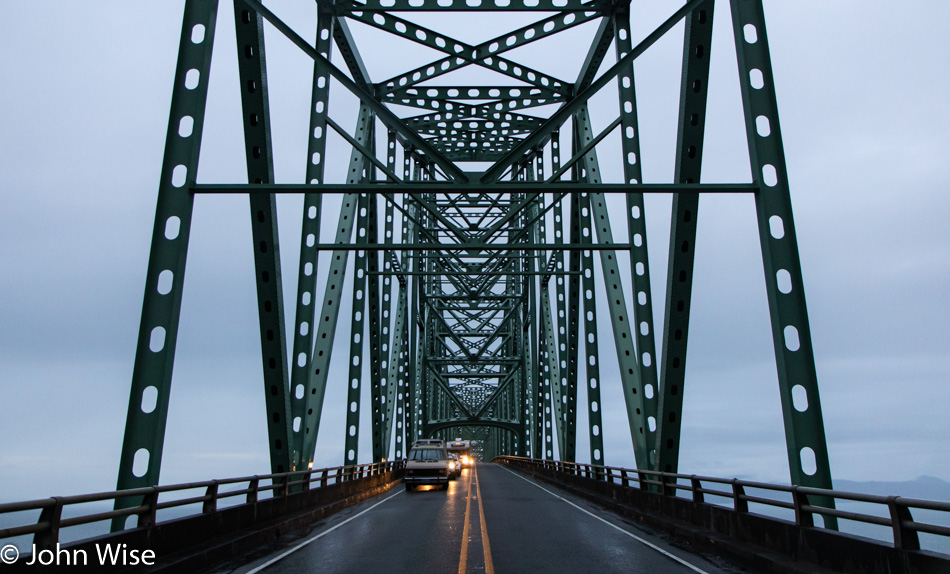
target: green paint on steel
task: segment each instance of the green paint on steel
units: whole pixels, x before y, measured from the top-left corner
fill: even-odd
[[[755,198],[792,482],[827,488],[832,486],[761,1],[731,2],[753,183],[703,184],[701,173],[713,0],[688,0],[652,31],[634,39],[630,2],[514,0],[504,5],[446,0],[370,0],[357,6],[318,1],[315,41],[308,43],[259,0],[238,0],[235,13],[248,183],[196,182],[217,3],[189,0],[186,4],[118,485],[123,489],[158,482],[194,194],[248,194],[250,204],[269,448],[272,471],[307,468],[313,461],[324,408],[346,411],[344,463],[359,462],[360,428],[369,425],[373,460],[404,456],[412,441],[429,435],[473,437],[483,455],[518,454],[573,461],[579,433],[588,442],[593,463],[604,461],[603,385],[620,384],[637,468],[678,470],[699,194],[705,193],[751,194]],[[673,182],[643,184],[634,61],[685,19],[685,29],[675,177]],[[313,61],[307,143],[305,181],[274,183],[263,21]],[[646,193],[674,194],[660,369],[656,348],[644,197]],[[275,199],[280,194],[304,194],[290,359],[288,363]],[[364,30],[435,53],[422,65],[391,66],[374,79],[348,26],[354,22]],[[514,29],[486,40],[464,41],[441,25],[459,11],[525,12]],[[591,37],[581,69],[549,71],[517,61],[524,50],[551,46],[567,32]],[[335,105],[357,102],[360,115],[352,132],[342,128],[329,104],[332,91]],[[346,405],[324,405],[333,374],[346,371]],[[597,306],[610,320],[616,360],[597,338]],[[594,96],[615,85],[618,111],[589,111]],[[341,205],[332,241],[320,240],[328,205]],[[350,156],[345,166],[328,161],[331,138]],[[620,382],[602,381],[603,360],[617,361]],[[331,361],[334,343],[349,340],[349,352]],[[621,174],[602,174],[599,160],[608,157]],[[578,396],[587,396],[587,417],[577,415]],[[610,217],[628,233],[617,244]],[[571,136],[572,152],[564,157],[561,136]],[[338,321],[341,307],[352,309],[350,321]],[[613,45],[617,61],[601,71]],[[435,13],[424,21],[402,11]],[[473,69],[478,83],[463,82]],[[353,291],[343,291],[350,272]],[[157,397],[146,409],[144,396]],[[324,205],[323,195],[339,195]]]
[[[188,0],[185,5],[163,160],[158,188],[158,199],[150,249],[144,297],[133,367],[129,403],[117,479],[117,491],[155,485],[159,480],[180,315],[187,250],[191,227],[194,196],[185,190],[196,178],[205,114],[210,67],[218,4],[217,0]],[[138,506],[140,496],[116,500],[116,510]],[[126,518],[114,518],[111,527],[113,531],[125,529]],[[154,395],[154,404],[148,397]]]

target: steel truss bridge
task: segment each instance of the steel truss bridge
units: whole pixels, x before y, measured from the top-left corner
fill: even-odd
[[[715,1],[688,0],[643,38],[635,38],[630,25],[638,4],[616,0],[317,0],[315,34],[305,38],[260,0],[235,0],[234,17],[248,184],[197,182],[219,1],[186,0],[118,483],[119,491],[158,484],[181,308],[185,265],[196,194],[243,194],[249,197],[261,340],[263,384],[271,473],[310,469],[323,415],[330,409],[347,414],[343,464],[356,464],[362,420],[371,420],[372,461],[403,459],[411,441],[424,436],[480,440],[486,458],[507,455],[604,464],[604,434],[601,403],[602,385],[621,385],[638,470],[678,472],[699,196],[708,193],[742,194],[755,204],[792,484],[829,490],[832,485],[768,44],[761,0],[729,1],[747,145],[752,182],[703,184],[702,167]],[[634,62],[673,29],[684,30],[674,176],[665,183],[643,183]],[[288,38],[312,63],[312,94],[309,112],[306,176],[300,184],[276,184],[264,32]],[[663,324],[655,324],[644,198],[649,192],[673,196]],[[278,236],[275,198],[280,194],[304,195],[295,300],[285,302]],[[369,32],[437,54],[430,62],[370,78],[357,38]],[[477,43],[458,39],[468,12],[493,12],[501,27],[515,12],[535,19]],[[550,52],[549,72],[522,63],[519,48],[536,44]],[[357,118],[331,117],[331,97],[359,101]],[[561,38],[585,23],[592,39],[585,47],[561,42]],[[578,69],[563,69],[556,49],[587,53]],[[601,380],[600,358],[617,356],[619,380]],[[329,384],[348,388],[346,405],[323,404]],[[347,146],[349,162],[330,161],[334,145]],[[612,341],[598,340],[598,322],[609,321]],[[341,196],[339,213],[323,205],[327,193]],[[598,97],[612,104],[592,115]],[[591,452],[577,453],[579,436]],[[360,399],[367,384],[370,403]]]

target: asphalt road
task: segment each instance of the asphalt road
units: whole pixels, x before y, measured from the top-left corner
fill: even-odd
[[[716,557],[694,554],[591,503],[497,465],[483,463],[464,471],[461,477],[451,483],[448,492],[422,487],[407,493],[401,486],[314,524],[310,529],[287,536],[279,545],[249,550],[247,554],[213,571],[249,574],[414,572],[419,573],[574,573],[595,571],[599,573],[735,573],[744,571]]]

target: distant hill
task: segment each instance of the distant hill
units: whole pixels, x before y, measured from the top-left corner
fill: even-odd
[[[838,479],[833,480],[835,490],[887,496],[895,495],[904,497],[942,501],[950,501],[950,482],[931,476],[920,476],[916,479],[911,481],[854,481]]]

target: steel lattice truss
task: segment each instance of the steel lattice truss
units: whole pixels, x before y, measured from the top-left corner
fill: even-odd
[[[632,6],[622,0],[318,0],[315,41],[307,41],[258,0],[234,0],[248,185],[195,183],[218,0],[187,0],[118,488],[158,483],[193,198],[198,193],[243,193],[250,197],[272,471],[304,469],[312,463],[327,387],[347,372],[345,463],[357,462],[361,416],[371,418],[373,460],[404,456],[407,443],[424,436],[467,437],[483,440],[482,451],[575,460],[579,386],[586,388],[590,461],[603,465],[597,320],[609,320],[620,373],[621,384],[638,468],[677,470],[698,201],[701,193],[742,193],[756,203],[793,483],[830,488],[831,482],[761,0],[730,1],[753,183],[700,184],[714,0],[690,0],[635,44],[630,25]],[[668,184],[642,184],[634,60],[681,22],[685,28],[675,174]],[[313,61],[307,174],[301,185],[274,184],[264,30],[287,37]],[[276,194],[296,192],[305,196],[292,342],[286,341],[275,211]],[[654,326],[643,194],[668,192],[674,198],[664,324]],[[370,79],[355,35],[357,27],[425,47],[439,55],[427,63]],[[520,63],[516,49],[538,42],[557,45],[559,34],[586,24],[593,34],[580,69],[545,72]],[[537,15],[530,23],[474,44],[454,37],[469,10]],[[330,113],[330,92],[360,101],[355,128],[347,131]],[[592,96],[612,92],[617,111],[613,120],[596,128],[590,114]],[[620,141],[606,152],[619,155],[622,173],[605,179],[598,160],[606,141]],[[350,150],[348,165],[327,165],[330,134]],[[324,212],[325,194],[342,194],[339,215]],[[321,227],[335,223],[333,241],[321,244]],[[418,14],[437,15],[446,26],[419,23]],[[144,393],[158,394],[154,410],[142,409]],[[352,316],[338,317],[343,298],[353,303]],[[371,386],[371,405],[361,404],[361,387]],[[614,238],[611,218],[626,229],[626,236]],[[815,471],[802,466],[806,456],[815,457]],[[807,395],[804,409],[792,393]]]

